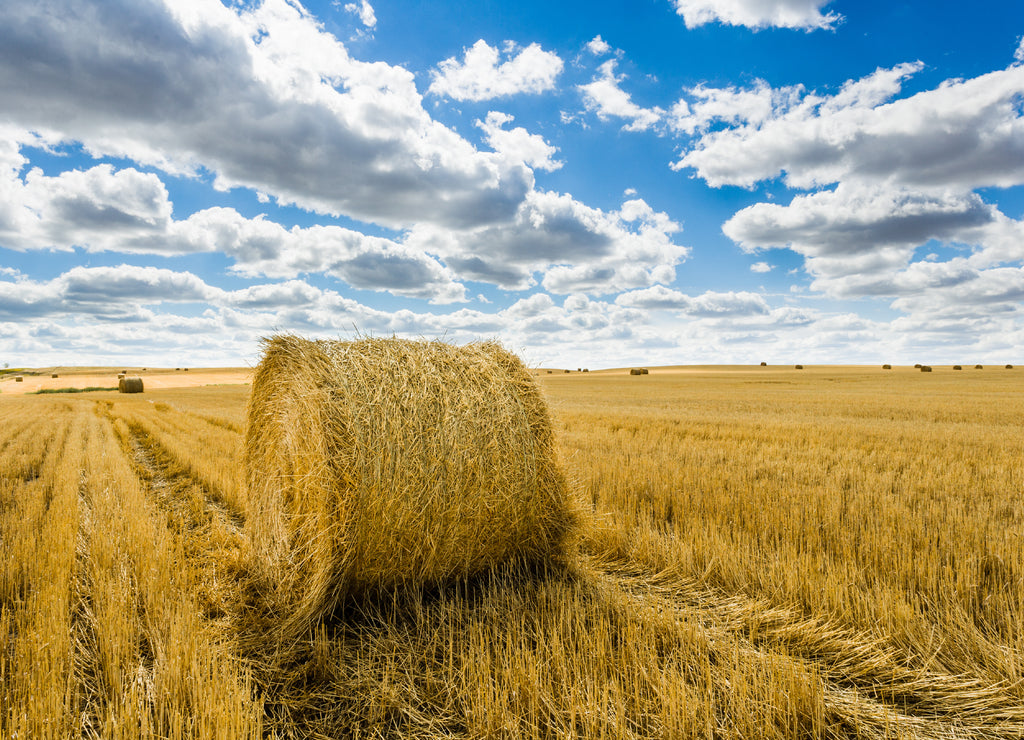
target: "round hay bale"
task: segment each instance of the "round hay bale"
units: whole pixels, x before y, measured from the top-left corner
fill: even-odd
[[[887,370],[891,370],[892,368],[891,364],[883,364],[882,367],[882,369]]]
[[[954,365],[952,369],[957,371],[962,370],[962,366],[960,365]]]
[[[128,376],[119,378],[118,389],[120,393],[142,393],[144,390],[144,386],[142,378],[137,376],[127,377]]]
[[[585,368],[581,371],[584,373],[588,373],[589,371],[589,369],[587,368]]]
[[[22,376],[15,376],[15,382],[21,383],[24,380]]]
[[[643,374],[643,372],[641,368],[631,368],[629,372],[630,376],[638,376]]]
[[[801,364],[797,364],[796,366],[795,364],[795,369],[800,370],[804,369],[804,366]]]
[[[916,369],[919,369],[923,366],[919,363],[918,363],[914,365],[915,370]]]
[[[564,372],[565,374],[569,374],[571,371],[569,369],[565,369]]]
[[[57,373],[52,373],[50,377],[54,379],[59,378],[59,374]]]
[[[1013,369],[1014,366],[1011,364],[1006,364],[1005,367],[1005,369]]]
[[[975,369],[983,369],[983,365],[979,364],[977,364],[976,366],[975,364]]]
[[[763,361],[761,363],[760,361],[760,366],[763,367],[767,367],[767,363]]]
[[[251,563],[266,585],[268,604],[283,634],[297,634],[348,595],[443,583],[510,561],[543,562],[563,555],[579,514],[557,460],[549,412],[539,388],[520,359],[492,341],[459,347],[438,341],[365,338],[354,341],[315,341],[287,335],[265,339],[247,410],[244,459],[249,498],[246,528],[252,546]]]
[[[922,365],[920,369],[922,373],[923,372],[929,372],[929,373],[933,371],[931,366]]]
[[[645,375],[649,374],[649,372],[648,368],[642,368],[641,371],[642,374]]]

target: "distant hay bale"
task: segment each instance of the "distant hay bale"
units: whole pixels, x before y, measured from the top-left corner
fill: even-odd
[[[118,373],[117,376],[118,380],[121,380],[125,378],[126,376],[126,374],[122,373]]]
[[[578,513],[557,460],[550,418],[541,392],[520,359],[492,341],[459,347],[437,341],[366,338],[355,341],[312,341],[293,336],[277,336],[263,341],[263,356],[255,371],[247,414],[244,460],[249,497],[246,531],[252,544],[251,563],[266,585],[269,608],[280,617],[282,634],[295,636],[345,597],[365,592],[444,583],[509,561],[540,562],[564,556]]]
[[[759,363],[761,367],[766,367],[767,365],[767,363],[763,361]]]
[[[916,369],[919,369],[923,366],[919,363],[918,363],[914,365],[915,370]]]
[[[581,368],[577,368],[577,372],[582,372],[582,369]]]
[[[979,364],[977,364],[976,366],[975,364],[975,369],[983,369],[983,365]]]
[[[587,368],[585,368],[581,371],[584,373],[588,373],[589,371],[589,369]]]
[[[960,365],[954,365],[952,369],[957,371],[962,370],[962,366]]]
[[[800,370],[804,369],[804,366],[801,364],[797,364],[796,366],[795,364],[795,369]]]
[[[54,379],[59,378],[59,374],[57,373],[52,373],[50,377]]]
[[[643,374],[643,370],[640,368],[631,368],[629,372],[629,373],[632,377],[633,375],[638,376]]]
[[[921,372],[929,372],[929,373],[933,371],[931,366],[923,365],[920,368]]]
[[[144,391],[144,387],[142,378],[137,376],[127,377],[128,376],[119,378],[118,389],[120,393],[141,393]]]
[[[24,380],[22,376],[15,376],[15,382],[21,383]]]
[[[892,368],[891,364],[883,364],[882,367],[883,370],[891,370]]]
[[[180,371],[181,369],[182,368],[178,367],[174,369],[177,371]]]
[[[649,374],[649,372],[648,368],[642,368],[641,371],[642,374],[645,375]]]
[[[1013,369],[1014,366],[1011,364],[1006,364],[1004,369]]]
[[[189,372],[189,368],[185,367],[187,368],[183,368],[183,371],[187,372],[188,370]]]
[[[569,369],[565,369],[564,372],[565,374],[569,374],[571,371]]]

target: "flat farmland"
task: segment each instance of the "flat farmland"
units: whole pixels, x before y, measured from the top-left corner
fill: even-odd
[[[246,528],[247,495],[241,454],[249,386],[230,376],[178,388],[147,384],[146,392],[25,395],[4,379],[0,396],[0,738],[356,738],[1012,738],[1024,736],[1024,369],[935,367],[931,374],[909,368],[791,367],[654,368],[639,377],[624,371],[538,374],[552,413],[559,454],[585,512],[574,558],[549,569],[508,566],[448,587],[384,594],[343,605],[292,646],[261,639],[266,622],[285,615],[260,613]]]

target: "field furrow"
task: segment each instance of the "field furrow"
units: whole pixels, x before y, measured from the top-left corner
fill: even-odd
[[[631,564],[584,563],[588,576],[624,592],[639,608],[674,614],[678,619],[697,623],[712,643],[724,642],[731,651],[738,643],[742,652],[750,657],[797,664],[821,678],[826,706],[838,718],[848,721],[865,736],[885,737],[894,728],[913,736],[933,738],[1024,736],[1024,703],[1020,698],[1021,685],[987,684],[975,678],[911,668],[912,656],[902,655],[875,637],[856,634],[823,620],[808,619],[797,611],[755,602],[740,596],[722,594],[669,574],[642,573],[630,569]]]

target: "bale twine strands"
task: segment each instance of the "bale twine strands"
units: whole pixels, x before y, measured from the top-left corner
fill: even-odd
[[[579,513],[557,461],[549,411],[537,385],[520,359],[492,341],[457,347],[445,343],[369,338],[352,341],[312,341],[289,335],[264,340],[262,359],[256,369],[248,408],[244,458],[250,500],[246,528],[252,548],[250,561],[266,586],[267,598],[282,636],[299,634],[347,595],[448,582],[512,560],[539,562],[564,556]]]
[[[144,392],[144,386],[142,377],[133,376],[131,377],[126,376],[119,378],[118,389],[120,393],[140,393]]]

